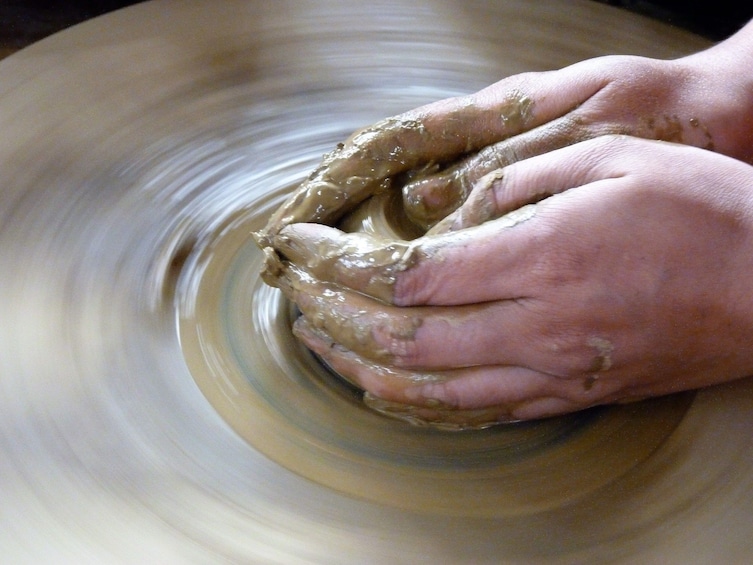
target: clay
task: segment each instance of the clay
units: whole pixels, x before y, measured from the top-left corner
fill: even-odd
[[[298,222],[310,222],[332,224],[367,198],[389,188],[392,184],[391,177],[416,166],[415,161],[407,147],[420,145],[427,142],[423,125],[419,120],[398,118],[387,119],[356,133],[347,141],[323,157],[322,162],[279,209],[271,217],[262,233],[266,236],[274,235],[287,225]],[[408,145],[396,145],[393,141],[398,130],[397,138],[407,137]]]
[[[612,355],[614,351],[614,346],[609,340],[599,337],[590,337],[587,341],[587,345],[594,348],[596,351],[592,365],[591,373],[604,372],[609,370],[613,365]]]
[[[393,360],[393,351],[401,352],[404,348],[401,344],[412,341],[422,322],[421,317],[405,314],[398,308],[379,303],[358,293],[351,292],[337,284],[318,280],[310,275],[307,271],[290,262],[282,262],[278,276],[270,281],[298,306],[302,314],[313,327],[330,336],[333,341],[348,349],[378,362],[389,363]],[[339,308],[333,308],[333,303],[337,303]]]
[[[387,416],[398,419],[416,426],[430,426],[440,430],[451,431],[477,430],[487,428],[502,423],[512,423],[516,421],[514,417],[501,407],[497,406],[490,408],[472,410],[468,409],[459,409],[440,405],[432,406],[416,406],[383,400],[367,392],[364,395],[364,401],[367,406],[376,411]]]
[[[533,106],[533,100],[521,92],[511,92],[510,97],[493,110],[479,107],[471,96],[449,115],[441,117],[441,125],[426,123],[433,118],[422,115],[420,110],[400,116],[385,119],[355,133],[346,141],[324,156],[320,164],[281,207],[272,215],[258,239],[263,246],[269,245],[269,238],[288,225],[299,222],[312,222],[332,225],[366,199],[387,190],[400,188],[397,175],[408,173],[401,184],[438,172],[438,167],[446,167],[461,158],[509,135],[523,131],[530,118]],[[495,111],[499,114],[497,122],[489,124],[489,114]],[[466,135],[469,128],[474,131],[474,136]]]
[[[263,230],[253,235],[264,252],[265,259],[262,277],[267,284],[278,288],[301,310],[302,318],[294,330],[300,335],[303,327],[334,344],[374,361],[388,363],[393,356],[383,345],[386,341],[394,351],[407,347],[421,324],[421,318],[401,314],[400,309],[390,306],[397,274],[413,266],[420,259],[419,244],[401,240],[392,234],[345,233],[325,228],[302,232],[293,225],[299,222],[347,225],[361,229],[370,224],[368,217],[376,212],[369,204],[378,201],[386,216],[405,218],[405,210],[394,205],[399,199],[385,197],[388,190],[395,194],[399,185],[431,177],[448,166],[420,159],[421,152],[456,159],[478,149],[468,136],[460,140],[450,125],[432,133],[420,119],[398,117],[385,120],[358,132],[323,158],[322,163],[272,216]],[[501,414],[502,409],[464,411],[437,405],[418,407],[385,401],[366,393],[367,405],[380,412],[414,423],[430,424],[447,430],[485,427],[512,417]],[[500,122],[494,129],[522,130],[530,115],[533,101],[521,93],[513,93],[508,101],[498,108]],[[484,112],[470,102],[455,112],[456,124],[477,120]],[[382,365],[370,368],[394,383],[394,376]],[[433,374],[413,373],[408,380],[437,379]],[[467,194],[445,194],[443,199],[454,204]],[[530,209],[517,219],[511,219],[510,226],[529,217],[534,213]],[[384,304],[350,291],[346,287],[355,287]],[[425,222],[412,230],[418,236],[427,228]],[[493,209],[477,215],[492,217]],[[346,307],[331,308],[333,301]],[[459,164],[449,172],[463,171]]]
[[[338,344],[325,332],[315,326],[302,316],[293,325],[293,334],[309,345],[325,364],[334,372],[340,374],[355,387],[363,388],[358,376],[362,370],[367,371],[372,379],[376,376],[383,384],[384,389],[396,394],[404,389],[423,384],[444,382],[457,376],[457,371],[445,371],[423,372],[398,369],[375,363],[357,355]],[[513,414],[514,406],[508,407],[497,406],[481,409],[460,409],[446,404],[436,399],[426,399],[422,405],[412,405],[378,397],[366,391],[363,396],[363,401],[369,408],[386,416],[400,420],[416,426],[430,426],[441,430],[454,431],[483,429],[504,422],[515,422]],[[347,359],[350,377],[340,370],[342,359]]]
[[[351,367],[356,366],[356,375],[349,377],[343,374],[341,376],[357,387],[363,387],[357,375],[362,368],[374,374],[384,383],[384,388],[396,391],[401,391],[409,387],[423,384],[444,382],[453,377],[451,372],[435,372],[425,371],[421,372],[389,367],[375,362],[363,357],[335,342],[328,333],[305,317],[299,317],[293,325],[293,334],[298,338],[307,343],[333,371],[339,372],[339,359],[346,359]],[[337,351],[337,356],[332,355],[333,351]]]
[[[307,273],[317,279],[354,286],[370,296],[380,299],[388,303],[392,302],[394,285],[398,273],[411,267],[417,260],[416,244],[386,239],[360,233],[346,234],[333,230],[323,229],[319,237],[306,236],[299,237],[293,228],[289,227],[273,238],[273,245],[277,252],[293,263],[306,269]]]

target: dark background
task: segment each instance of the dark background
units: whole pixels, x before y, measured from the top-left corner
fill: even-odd
[[[724,39],[738,30],[746,23],[753,18],[753,4],[747,0],[718,0],[714,1],[668,0],[649,1],[639,0],[609,0],[602,2],[656,18],[665,22],[687,29],[716,41]]]
[[[55,32],[85,20],[139,2],[132,0],[0,0],[0,55],[10,53]],[[713,40],[720,40],[732,34],[753,17],[753,3],[742,1],[718,0],[712,2],[669,0],[646,1],[642,0],[601,0],[602,2],[647,15],[690,30]]]

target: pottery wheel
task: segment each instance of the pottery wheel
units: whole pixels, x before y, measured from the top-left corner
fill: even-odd
[[[258,277],[262,256],[249,237],[328,150],[359,127],[430,101],[479,89],[511,73],[556,68],[594,55],[623,53],[672,58],[704,48],[705,40],[648,19],[594,2],[506,2],[427,0],[408,2],[299,2],[156,0],[97,18],[34,44],[0,63],[0,478],[0,559],[10,562],[243,563],[730,563],[753,559],[753,387],[749,381],[627,406],[603,408],[551,420],[460,433],[413,426],[376,414],[289,335],[293,309]]]

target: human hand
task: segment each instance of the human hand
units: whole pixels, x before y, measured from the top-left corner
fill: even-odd
[[[465,206],[485,210],[482,224],[449,233],[425,236],[410,242],[388,241],[364,234],[346,234],[323,225],[299,224],[286,227],[271,240],[279,257],[278,284],[303,312],[296,326],[297,336],[335,370],[390,406],[413,406],[419,418],[439,420],[456,410],[482,410],[486,421],[532,419],[574,411],[594,405],[626,401],[700,387],[753,373],[753,294],[750,290],[753,259],[753,167],[736,160],[696,148],[619,136],[604,136],[508,165],[481,195],[473,194]],[[522,202],[534,202],[513,218],[497,216]]]
[[[403,189],[405,211],[418,224],[427,229],[458,207],[481,177],[510,163],[604,134],[622,134],[683,143],[714,150],[748,162],[753,161],[753,91],[749,74],[753,29],[750,25],[738,35],[706,51],[670,62],[631,56],[607,56],[584,61],[557,71],[514,75],[474,94],[440,101],[380,122],[357,133],[324,158],[323,162],[272,217],[260,236],[262,246],[286,225],[297,222],[314,222],[334,225],[342,215],[378,191]]]

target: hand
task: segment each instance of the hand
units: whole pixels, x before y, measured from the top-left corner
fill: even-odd
[[[378,191],[403,188],[406,213],[426,229],[459,207],[481,177],[510,163],[601,135],[620,134],[677,142],[709,149],[753,163],[753,77],[749,71],[753,63],[753,23],[728,40],[708,50],[670,62],[631,56],[609,56],[584,61],[557,71],[514,75],[474,94],[440,101],[383,121],[356,133],[323,160],[322,164],[279,209],[260,236],[262,246],[285,226],[297,222],[314,222],[334,225],[342,215]]]
[[[485,210],[484,224],[450,233],[425,236],[411,242],[387,241],[363,234],[346,234],[323,225],[299,224],[284,228],[272,241],[281,260],[278,283],[303,312],[295,330],[304,343],[346,378],[386,401],[437,410],[485,409],[498,420],[530,419],[565,413],[600,404],[626,401],[705,386],[753,373],[753,291],[753,167],[721,155],[691,147],[620,136],[603,136],[509,165],[465,205]],[[522,202],[535,202],[513,216],[495,217]]]

